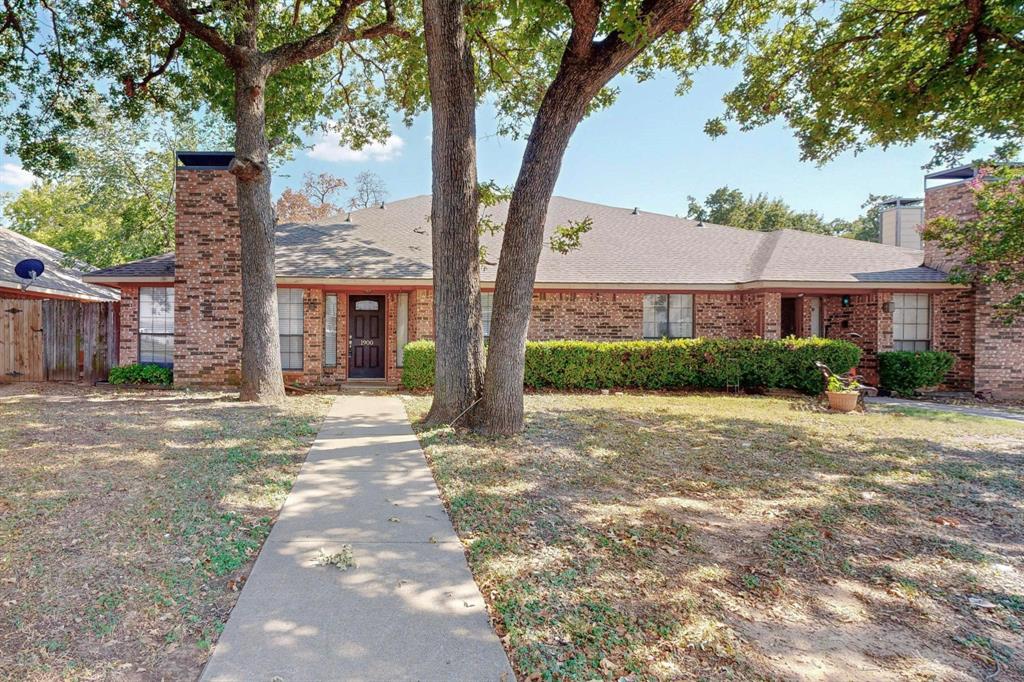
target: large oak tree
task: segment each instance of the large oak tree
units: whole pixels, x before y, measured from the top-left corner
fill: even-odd
[[[26,0],[6,0],[0,13],[0,103],[8,114],[0,123],[9,151],[17,152],[29,168],[42,173],[74,165],[75,159],[67,143],[68,135],[92,125],[88,105],[100,90],[111,108],[137,120],[152,106],[180,110],[205,107],[234,121],[236,155],[230,169],[236,179],[242,238],[242,294],[244,311],[241,398],[274,403],[284,395],[280,363],[274,265],[274,223],[271,200],[271,138],[285,149],[298,143],[298,132],[332,120],[347,142],[358,144],[384,136],[387,125],[383,91],[393,87],[379,61],[390,55],[387,41],[403,36],[397,0],[296,0],[288,3],[247,0],[207,3],[190,0],[128,0],[118,3],[95,0],[43,3],[41,8]],[[356,47],[361,44],[372,45],[373,56]]]
[[[522,389],[525,346],[537,263],[543,244],[546,213],[563,157],[575,128],[585,116],[614,102],[617,92],[610,81],[627,71],[642,81],[661,69],[678,73],[680,94],[689,88],[692,71],[707,64],[732,64],[740,55],[744,35],[764,23],[778,4],[748,1],[630,0],[540,0],[481,4],[424,0],[426,48],[430,64],[430,91],[435,121],[460,122],[453,128],[434,128],[434,280],[436,289],[452,288],[452,295],[436,292],[437,368],[432,420],[442,422],[465,415],[481,431],[497,434],[514,433],[523,427]],[[479,383],[478,231],[495,227],[486,216],[480,217],[479,193],[469,191],[476,170],[471,113],[486,93],[497,110],[498,133],[515,136],[525,133],[527,142],[517,181],[511,193],[499,262],[484,382]],[[587,215],[569,225],[561,226],[550,246],[561,253],[574,247],[590,224]],[[459,210],[448,209],[444,225],[438,208],[455,203]],[[444,35],[431,33],[431,25],[445,29]]]
[[[679,92],[687,90],[693,70],[709,64],[729,64],[739,56],[743,36],[766,22],[775,7],[774,3],[734,1],[704,2],[697,0],[645,0],[641,2],[586,0],[538,3],[550,25],[545,34],[558,36],[560,49],[544,87],[540,90],[518,176],[511,195],[497,271],[487,364],[480,412],[475,417],[477,429],[490,434],[511,434],[522,430],[524,357],[537,264],[543,246],[546,213],[565,153],[576,127],[590,111],[609,102],[615,93],[608,88],[613,78],[629,70],[643,79],[664,68],[680,74]]]
[[[725,133],[729,118],[748,129],[781,118],[795,131],[805,159],[824,162],[849,149],[908,144],[922,139],[934,142],[935,164],[956,162],[986,140],[1001,143],[1003,156],[1011,155],[1024,141],[1024,16],[1021,0],[842,0],[830,11],[815,0],[794,2],[771,30],[758,33],[745,57],[742,82],[726,97],[727,115],[709,122],[709,133]]]

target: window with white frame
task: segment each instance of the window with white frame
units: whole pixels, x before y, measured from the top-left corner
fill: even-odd
[[[170,287],[141,287],[139,293],[139,363],[152,363],[170,367],[173,363],[174,327],[174,289]]]
[[[930,294],[893,294],[894,307],[893,312],[893,338],[895,351],[921,351],[929,349],[931,339]]]
[[[488,338],[491,324],[493,304],[493,292],[483,292],[480,294],[481,308],[481,318],[484,338]]]
[[[294,288],[281,288],[277,290],[278,298],[278,313],[282,370],[301,370],[303,366],[303,290]]]
[[[404,347],[408,342],[408,313],[409,293],[398,293],[397,298],[396,321],[396,363],[398,367],[404,367]]]
[[[693,296],[689,294],[646,294],[643,301],[643,336],[648,339],[671,338],[693,338]]]
[[[338,298],[337,294],[326,294],[325,299],[324,338],[324,365],[328,367],[334,367],[337,363],[337,306]]]

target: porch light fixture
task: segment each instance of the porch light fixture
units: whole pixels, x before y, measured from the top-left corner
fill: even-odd
[[[851,307],[851,296],[847,294],[846,295],[842,295],[841,299],[841,303],[842,307]]]
[[[890,313],[894,312],[895,308],[895,303],[892,301],[888,301],[882,304],[882,311],[886,313]]]

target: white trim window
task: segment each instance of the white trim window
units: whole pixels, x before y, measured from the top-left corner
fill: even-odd
[[[481,308],[481,319],[484,338],[489,338],[493,307],[493,300],[494,294],[491,292],[481,292],[480,296]]]
[[[400,368],[404,366],[404,347],[408,342],[408,333],[409,293],[397,293],[396,322],[396,366]]]
[[[645,294],[643,301],[643,336],[647,339],[676,338],[693,338],[693,294]]]
[[[930,349],[931,333],[931,316],[930,295],[925,293],[912,293],[908,294],[896,293],[893,297],[893,339],[895,351],[924,351]]]
[[[303,370],[303,289],[293,288],[279,288],[277,291],[281,362],[283,371]]]
[[[156,364],[167,367],[173,367],[174,327],[174,289],[170,287],[142,287],[139,291],[139,363]]]
[[[337,315],[338,294],[325,294],[325,303],[324,308],[325,312],[324,323],[324,365],[327,367],[335,367],[337,364],[337,331],[338,313]]]

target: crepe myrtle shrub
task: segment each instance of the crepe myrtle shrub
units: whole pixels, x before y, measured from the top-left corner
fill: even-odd
[[[110,384],[149,384],[170,385],[173,380],[173,374],[170,368],[154,364],[136,364],[114,367],[110,369],[108,380]]]
[[[919,388],[939,385],[955,363],[955,357],[951,353],[936,351],[922,351],[918,352],[902,351],[878,353],[879,373],[881,387],[901,396],[913,396]]]
[[[610,342],[558,341],[529,342],[526,348],[524,383],[528,388],[585,389],[618,388],[662,389],[694,388],[699,389],[722,389],[731,386],[750,388],[789,388],[810,394],[820,393],[824,387],[824,379],[814,361],[824,362],[836,373],[846,373],[858,363],[861,353],[858,347],[847,341],[814,338],[773,340],[751,339],[727,340],[702,339]],[[433,381],[433,344],[427,340],[406,345],[403,384],[409,388],[427,388]]]

